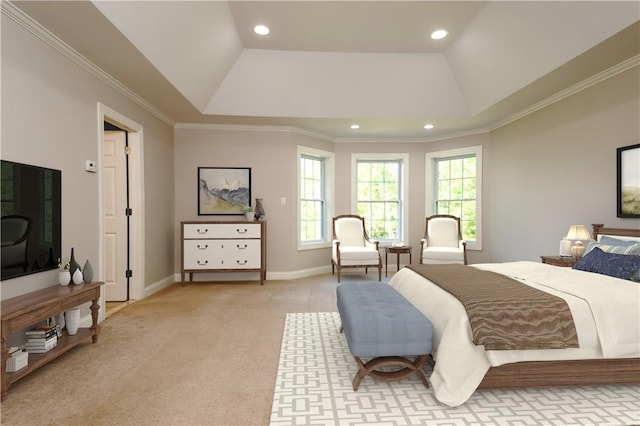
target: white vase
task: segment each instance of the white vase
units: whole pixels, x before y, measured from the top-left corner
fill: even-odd
[[[253,212],[245,212],[245,217],[247,221],[254,221],[255,219],[255,213]]]
[[[59,284],[65,286],[69,285],[71,281],[71,275],[69,270],[65,269],[66,270],[59,271]]]
[[[65,320],[67,332],[70,335],[75,335],[78,331],[80,319],[80,308],[73,308],[65,312]]]
[[[65,326],[65,314],[63,313],[58,313],[55,318],[56,320],[56,326],[57,324],[60,328],[61,331]]]
[[[80,268],[76,269],[72,276],[72,280],[74,284],[78,285],[83,283],[83,276],[82,272]]]

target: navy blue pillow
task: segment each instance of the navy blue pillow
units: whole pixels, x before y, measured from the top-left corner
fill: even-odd
[[[573,268],[574,269],[597,273],[619,278],[628,280],[634,273],[640,269],[640,256],[634,255],[627,255],[603,252],[600,248],[596,247],[575,264]]]

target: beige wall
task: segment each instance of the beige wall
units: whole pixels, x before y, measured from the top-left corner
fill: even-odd
[[[329,264],[326,258],[318,258],[318,251],[297,252],[296,238],[297,156],[297,148],[299,144],[327,150],[332,149],[331,144],[320,139],[295,133],[288,130],[272,131],[257,128],[253,130],[221,130],[199,126],[178,126],[175,131],[175,195],[175,238],[178,243],[175,248],[176,270],[180,271],[180,222],[187,220],[244,220],[243,216],[198,216],[197,203],[197,167],[250,167],[252,176],[252,205],[255,205],[255,198],[262,198],[267,220],[267,276],[273,278],[280,274]],[[195,279],[228,278],[220,275],[209,277],[204,274],[198,274]],[[284,196],[286,204],[282,205],[280,200]]]
[[[1,155],[2,159],[38,165],[62,170],[62,251],[67,254],[72,246],[81,265],[89,257],[97,274],[100,267],[99,250],[99,174],[84,171],[84,161],[88,159],[98,161],[98,136],[102,126],[98,119],[98,102],[103,104],[143,126],[144,139],[145,225],[146,285],[173,277],[173,237],[173,135],[170,127],[84,70],[2,13],[2,57],[2,104]],[[4,299],[33,290],[57,284],[57,271],[50,271],[1,282],[0,290]]]
[[[639,67],[629,70],[513,123],[496,130],[491,134],[491,163],[485,175],[490,185],[491,198],[488,207],[492,243],[491,261],[538,260],[540,255],[557,255],[560,241],[572,224],[603,223],[608,226],[640,228],[640,220],[616,218],[616,148],[636,144],[640,141],[640,78]]]

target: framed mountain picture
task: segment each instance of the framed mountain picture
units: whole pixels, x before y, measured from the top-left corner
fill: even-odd
[[[251,194],[251,168],[235,167],[231,168],[227,167],[198,167],[198,215],[243,215],[243,207],[250,206]]]

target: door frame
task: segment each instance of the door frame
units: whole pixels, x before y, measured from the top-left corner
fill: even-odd
[[[129,300],[141,300],[144,296],[145,269],[144,240],[144,174],[143,151],[143,126],[98,101],[98,163],[99,209],[99,256],[100,260],[99,279],[104,280],[105,272],[104,227],[103,176],[102,167],[103,167],[104,121],[109,122],[128,132],[128,141],[130,149],[129,160],[129,185],[130,207],[134,213],[131,217],[129,238],[130,250],[130,263],[133,274],[129,282]],[[101,315],[104,315],[105,297],[101,297]]]

